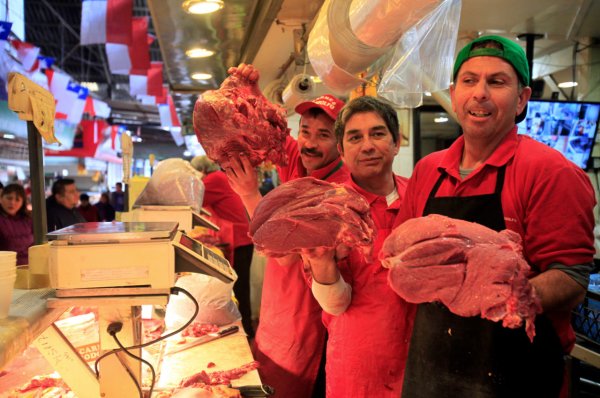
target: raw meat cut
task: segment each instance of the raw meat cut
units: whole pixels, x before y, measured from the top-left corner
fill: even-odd
[[[55,373],[48,375],[35,376],[27,384],[8,392],[0,393],[0,396],[4,398],[22,398],[26,397],[45,398],[54,398],[58,397],[65,398],[75,398],[75,395],[61,378]]]
[[[380,253],[383,266],[391,269],[388,276],[389,284],[396,293],[409,302],[416,303],[440,301],[454,314],[465,317],[479,316],[494,321],[502,321],[504,327],[519,328],[525,320],[527,334],[532,341],[535,334],[534,322],[536,314],[541,312],[541,305],[528,278],[531,269],[523,257],[520,236],[509,229],[497,232],[478,224],[433,214],[428,216],[409,220],[395,229],[386,240]]]
[[[230,156],[236,156],[240,153],[245,153],[254,167],[264,160],[268,160],[276,164],[287,165],[287,156],[283,146],[290,131],[287,127],[286,112],[284,108],[278,105],[270,103],[262,94],[258,86],[258,80],[251,81],[237,74],[233,74],[226,78],[218,90],[205,91],[197,100],[193,115],[194,130],[200,143],[206,152],[207,156],[224,168],[228,168]]]
[[[197,383],[187,387],[158,392],[155,398],[241,398],[240,391],[235,389],[223,386],[212,386],[201,383]]]
[[[205,335],[209,333],[215,333],[219,331],[219,327],[214,324],[207,324],[195,321],[194,320],[182,333],[182,337],[200,337]]]
[[[361,246],[368,247],[372,243],[374,225],[370,215],[368,202],[359,194],[342,185],[327,182],[309,177],[305,177],[282,184],[267,194],[258,205],[251,221],[249,234],[253,239],[256,249],[267,256],[280,257],[293,253],[301,253],[305,251],[326,248],[332,249],[342,245],[349,247]]]
[[[234,380],[253,370],[258,369],[259,365],[258,361],[253,361],[240,367],[228,370],[222,371],[207,372],[203,370],[182,380],[179,386],[182,387],[188,387],[198,383],[203,383],[207,385],[229,385],[231,380]]]

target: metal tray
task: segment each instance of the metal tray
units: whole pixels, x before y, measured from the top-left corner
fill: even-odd
[[[48,233],[47,236],[48,240],[66,241],[70,244],[79,244],[105,242],[146,241],[161,239],[172,239],[177,230],[178,222],[89,222],[75,224],[65,228]]]

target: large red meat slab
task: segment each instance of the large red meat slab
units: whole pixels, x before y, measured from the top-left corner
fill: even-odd
[[[250,233],[258,251],[268,256],[279,257],[294,253],[301,253],[312,250],[333,249],[343,245],[349,247],[369,247],[373,240],[373,231],[374,225],[369,212],[369,205],[361,195],[345,186],[315,179],[311,177],[305,177],[282,184],[267,194],[261,201],[256,209],[250,224]]]
[[[224,168],[228,168],[230,156],[236,157],[241,153],[245,153],[254,167],[267,159],[275,164],[287,165],[287,156],[283,146],[290,131],[287,127],[286,112],[284,108],[278,105],[270,103],[263,95],[258,87],[257,80],[251,81],[237,74],[233,74],[226,78],[218,90],[205,91],[198,99],[195,105],[193,116],[193,123],[195,132],[200,143],[206,152],[207,156]]]
[[[393,290],[410,303],[441,302],[454,314],[465,317],[479,316],[494,321],[502,321],[504,327],[519,328],[525,320],[527,334],[532,340],[535,335],[534,321],[536,314],[541,312],[541,305],[528,278],[530,268],[522,254],[521,237],[510,229],[497,232],[478,224],[433,214],[425,217],[410,219],[395,229],[386,240],[380,253],[383,266],[390,268],[388,279]]]

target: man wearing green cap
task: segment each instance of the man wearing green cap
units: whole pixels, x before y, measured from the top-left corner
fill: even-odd
[[[573,348],[575,337],[570,322],[570,311],[584,298],[593,260],[594,192],[586,174],[558,152],[523,135],[517,135],[516,123],[524,118],[531,93],[528,62],[522,48],[513,41],[497,36],[485,36],[472,41],[458,53],[453,72],[454,82],[450,89],[452,105],[464,133],[448,149],[431,154],[418,163],[409,182],[399,218],[400,223],[408,219],[435,213],[482,224],[497,231],[509,229],[521,235],[524,255],[531,268],[530,282],[540,300],[542,311],[535,320],[536,336],[531,343],[523,328],[511,329],[479,317],[467,318],[451,314],[442,304],[432,303],[420,304],[416,315],[402,397],[557,397],[566,395],[563,356]],[[485,272],[486,264],[481,264],[480,272]]]

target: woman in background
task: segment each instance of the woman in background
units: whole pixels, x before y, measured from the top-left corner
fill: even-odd
[[[27,209],[26,197],[24,187],[18,184],[10,184],[5,187],[0,195],[0,251],[13,251],[17,252],[17,265],[21,265],[28,264],[28,249],[33,243],[33,225],[30,213]]]

